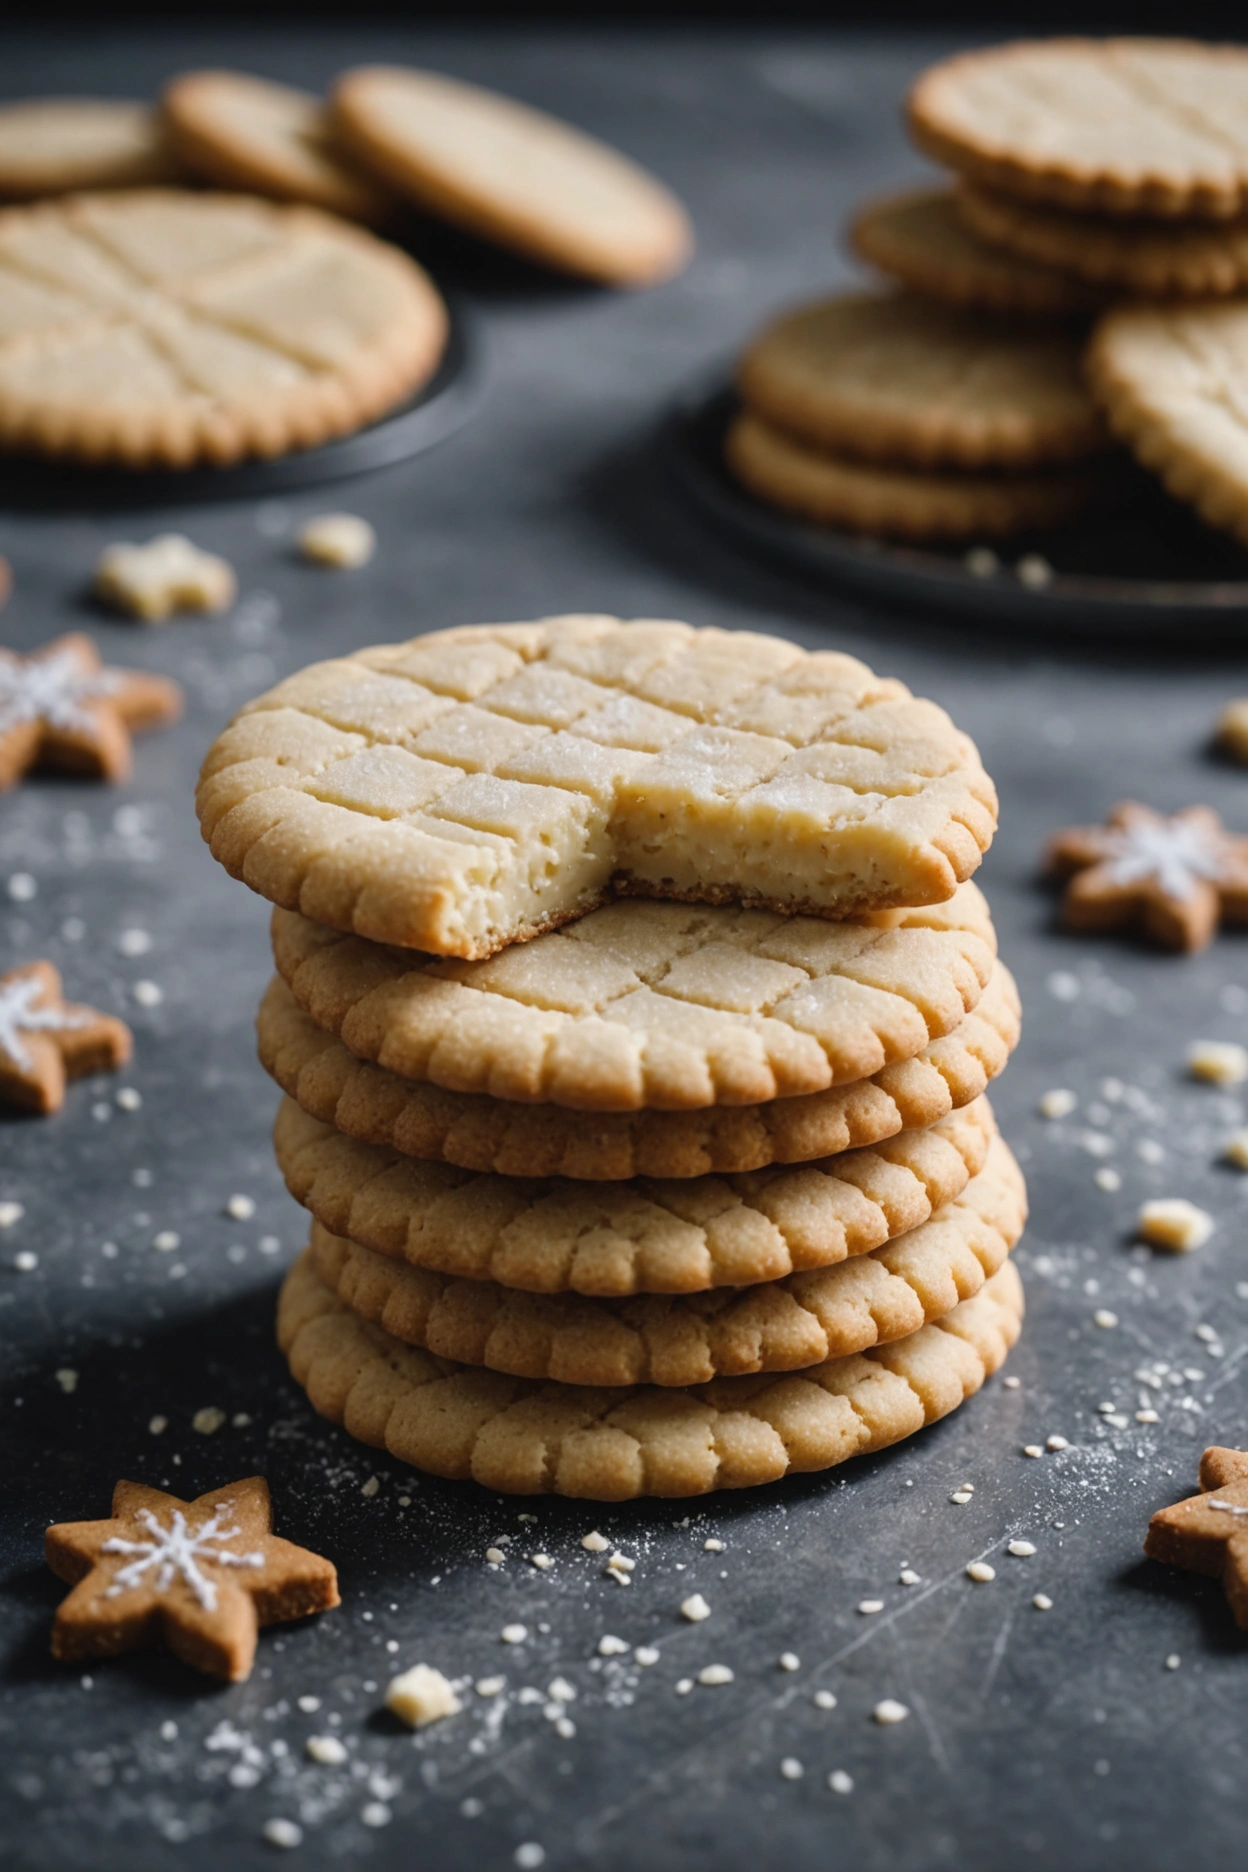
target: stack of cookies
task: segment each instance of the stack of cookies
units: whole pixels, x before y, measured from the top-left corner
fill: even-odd
[[[1001,1364],[1021,1325],[1022,1293],[1008,1255],[1023,1229],[1026,1190],[984,1094],[1017,1040],[1019,1005],[972,874],[995,829],[996,797],[973,747],[940,710],[850,658],[752,634],[569,616],[532,624],[456,629],[309,667],[246,707],[208,753],[198,800],[203,833],[224,867],[272,901],[276,974],[259,1011],[260,1058],[285,1092],[274,1135],[282,1175],[312,1218],[311,1239],[280,1297],[278,1340],[315,1407],[357,1437],[431,1472],[508,1491],[612,1500],[750,1486],[885,1447],[957,1407]]]

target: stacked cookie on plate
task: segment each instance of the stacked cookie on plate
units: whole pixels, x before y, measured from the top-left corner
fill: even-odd
[[[312,1216],[311,1242],[282,1290],[278,1338],[317,1409],[417,1467],[511,1491],[619,1499],[747,1486],[886,1446],[959,1405],[998,1367],[1019,1331],[1022,1292],[1007,1257],[1023,1228],[1026,1191],[983,1094],[1016,1042],[1019,1007],[972,874],[995,829],[995,794],[972,746],[940,710],[852,659],[750,634],[575,617],[445,632],[307,668],[246,707],[208,753],[198,800],[203,832],[226,869],[272,900],[276,975],[259,1010],[260,1057],[285,1092],[274,1135],[282,1175]]]

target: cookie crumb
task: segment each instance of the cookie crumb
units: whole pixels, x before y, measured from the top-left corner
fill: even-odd
[[[311,1760],[322,1766],[340,1766],[348,1760],[348,1751],[344,1745],[337,1737],[329,1735],[315,1735],[307,1738],[305,1744],[305,1752]]]
[[[71,1395],[76,1391],[79,1380],[79,1374],[77,1370],[72,1368],[59,1368],[54,1375],[57,1383],[65,1395]]]
[[[298,1847],[303,1841],[303,1831],[297,1823],[284,1818],[273,1818],[266,1822],[262,1830],[262,1835],[266,1842],[278,1848],[291,1849]]]
[[[554,1565],[552,1557],[543,1552],[536,1552],[528,1556],[530,1563],[539,1570],[543,1571],[552,1569]]]
[[[607,1564],[608,1568],[630,1573],[635,1570],[636,1561],[616,1551],[612,1554]]]
[[[1199,1040],[1192,1043],[1187,1052],[1187,1070],[1192,1078],[1221,1086],[1239,1085],[1248,1080],[1248,1049],[1238,1043]]]
[[[474,1686],[476,1694],[484,1698],[491,1698],[501,1693],[506,1687],[506,1678],[499,1675],[478,1679]]]
[[[598,1640],[597,1651],[600,1656],[621,1656],[626,1654],[630,1648],[626,1642],[617,1636],[610,1634],[605,1634]]]
[[[1031,1603],[1035,1609],[1045,1612],[1053,1608],[1053,1601],[1049,1596],[1043,1593],[1037,1593],[1033,1598]]]
[[[778,1663],[780,1669],[791,1673],[800,1670],[800,1659],[794,1652],[786,1651],[779,1656]]]
[[[910,1713],[908,1706],[896,1699],[886,1698],[876,1704],[872,1712],[873,1719],[880,1725],[891,1725],[899,1723],[907,1719]]]
[[[801,1780],[804,1774],[803,1764],[795,1757],[784,1757],[779,1764],[779,1771],[782,1778],[791,1781]]]
[[[544,1847],[539,1842],[523,1842],[515,1848],[514,1862],[521,1872],[534,1872],[544,1864],[546,1856]]]
[[[834,1693],[827,1690],[820,1690],[814,1693],[813,1702],[819,1709],[827,1711],[837,1707],[837,1699]]]
[[[610,1544],[605,1537],[595,1530],[587,1534],[582,1538],[581,1545],[584,1550],[594,1553],[604,1552]]]
[[[225,1205],[225,1214],[232,1219],[239,1221],[246,1221],[252,1219],[256,1212],[256,1204],[253,1198],[245,1194],[235,1193],[230,1196]]]
[[[1044,1452],[1043,1446],[1036,1444],[1023,1445],[1023,1454],[1029,1458],[1039,1458],[1043,1456]]]
[[[93,594],[109,605],[146,623],[160,623],[178,611],[220,612],[228,608],[236,595],[236,578],[227,561],[201,550],[182,534],[158,535],[144,545],[122,542],[108,546],[98,559],[93,580]]]
[[[362,517],[346,513],[329,513],[310,518],[299,531],[298,544],[301,556],[314,563],[340,569],[355,569],[369,562],[376,551],[377,536],[371,524]]]
[[[1143,1424],[1157,1424],[1160,1420],[1158,1412],[1154,1409],[1146,1407],[1136,1411],[1135,1416],[1135,1422]]]
[[[227,1413],[218,1406],[202,1407],[192,1417],[191,1426],[194,1431],[205,1436],[212,1435],[222,1428],[227,1420]]]
[[[1055,1433],[1047,1437],[1045,1446],[1050,1452],[1059,1453],[1069,1447],[1068,1439],[1059,1434]]]
[[[690,1693],[694,1687],[694,1680],[691,1678],[683,1678],[678,1680],[675,1686],[675,1693],[682,1696]]]
[[[1181,1666],[1181,1658],[1179,1654],[1173,1653],[1167,1656],[1165,1660],[1165,1668],[1171,1671],[1178,1670]]]
[[[1017,1390],[1021,1388],[1021,1379],[1015,1375],[1009,1375],[1002,1379],[1002,1387],[1007,1390]]]
[[[1110,1331],[1119,1325],[1119,1318],[1117,1314],[1109,1309],[1100,1308],[1093,1314],[1093,1322],[1096,1327]]]
[[[1037,1550],[1033,1543],[1025,1539],[1015,1539],[1008,1543],[1007,1552],[1014,1557],[1032,1557]]]
[[[969,1563],[965,1570],[968,1577],[975,1583],[989,1583],[996,1579],[996,1572],[994,1567],[986,1561],[979,1560]]]
[[[152,1009],[161,1004],[163,1000],[163,992],[157,983],[149,980],[140,980],[133,984],[131,992],[133,998],[138,1005],[146,1009]]]
[[[0,1229],[7,1229],[17,1224],[23,1217],[25,1213],[24,1205],[15,1200],[0,1201]]]
[[[1029,589],[1042,589],[1050,585],[1054,577],[1054,570],[1050,563],[1040,554],[1026,554],[1017,562],[1016,571],[1019,582]]]
[[[380,1801],[368,1802],[361,1810],[360,1817],[362,1823],[373,1828],[377,1828],[387,1825],[392,1818],[392,1812],[388,1805]]]
[[[1094,1181],[1099,1188],[1107,1192],[1117,1192],[1121,1187],[1122,1181],[1120,1173],[1111,1167],[1103,1166],[1095,1172]]]
[[[450,1682],[437,1668],[420,1663],[392,1679],[385,1693],[385,1706],[401,1720],[414,1728],[421,1728],[432,1722],[456,1713],[462,1708]]]
[[[694,1593],[681,1602],[679,1610],[682,1616],[691,1622],[700,1622],[711,1616],[711,1609],[707,1601],[701,1593]]]
[[[699,1684],[709,1687],[717,1687],[734,1682],[734,1673],[730,1668],[721,1664],[712,1664],[702,1668],[698,1674],[697,1680]]]
[[[317,1712],[321,1707],[321,1697],[310,1694],[305,1694],[296,1698],[297,1706],[301,1712],[308,1714]]]
[[[659,1663],[661,1654],[657,1647],[642,1645],[635,1648],[633,1654],[636,1663],[644,1669]]]
[[[1248,1171],[1248,1128],[1234,1131],[1227,1139],[1223,1154],[1224,1160],[1239,1170]]]
[[[830,1790],[839,1795],[847,1795],[853,1792],[854,1783],[851,1775],[843,1770],[834,1770],[828,1776],[828,1785]]]
[[[500,1635],[502,1642],[509,1644],[519,1644],[525,1642],[528,1636],[527,1627],[520,1623],[511,1623],[502,1628]]]
[[[124,1087],[117,1090],[114,1096],[115,1102],[120,1109],[133,1113],[142,1107],[142,1097],[138,1090],[132,1087]]]
[[[153,1435],[161,1435],[168,1427],[169,1421],[168,1417],[162,1414],[156,1414],[151,1417],[148,1424],[149,1433]]]
[[[153,1237],[152,1245],[157,1251],[165,1253],[174,1252],[181,1246],[181,1237],[175,1230],[162,1230]]]
[[[949,1499],[952,1504],[959,1505],[967,1505],[973,1500],[973,1490],[965,1488],[959,1488],[950,1495]]]
[[[1044,1093],[1038,1102],[1037,1108],[1040,1115],[1049,1119],[1060,1119],[1071,1115],[1077,1107],[1078,1102],[1077,1095],[1069,1089],[1056,1088]]]
[[[921,1577],[913,1568],[905,1567],[899,1572],[899,1582],[902,1586],[911,1587],[921,1583]]]
[[[1137,1237],[1148,1245],[1171,1252],[1184,1253],[1200,1248],[1209,1240],[1214,1228],[1213,1218],[1185,1198],[1163,1198],[1147,1201],[1141,1206],[1137,1220]]]
[[[21,1272],[30,1272],[35,1270],[38,1265],[38,1255],[30,1250],[24,1250],[15,1255],[13,1263],[15,1269]]]
[[[710,1537],[703,1542],[704,1551],[717,1553],[725,1550],[725,1543],[721,1540],[715,1537]]]
[[[370,1475],[361,1486],[360,1491],[361,1495],[367,1498],[372,1498],[379,1492],[380,1486],[379,1478],[375,1475]]]
[[[497,1567],[505,1562],[505,1553],[498,1547],[492,1546],[486,1549],[485,1558],[490,1565]]]
[[[970,548],[964,555],[964,564],[968,572],[975,578],[989,578],[999,571],[1001,563],[998,555],[990,548],[983,546]]]
[[[885,1602],[879,1599],[868,1598],[860,1601],[857,1607],[859,1614],[869,1616],[875,1615],[883,1611]]]

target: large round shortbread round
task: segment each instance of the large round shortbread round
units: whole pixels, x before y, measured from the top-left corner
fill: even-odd
[[[307,208],[282,207],[248,198],[167,189],[72,197],[0,213],[0,446],[132,467],[225,464],[249,455],[271,456],[353,430],[404,399],[431,375],[446,343],[446,309],[427,275],[405,255],[358,229]]]
[[[502,1492],[620,1501],[643,1495],[675,1497],[760,1485],[791,1473],[819,1471],[893,1444],[957,1408],[1000,1367],[1022,1328],[1023,1292],[1014,1264],[1008,1260],[976,1296],[904,1340],[791,1375],[720,1379],[696,1390],[588,1388],[513,1378],[455,1364],[406,1345],[346,1309],[304,1256],[288,1274],[279,1303],[278,1340],[314,1409],[363,1441],[438,1476],[475,1481]]]
[[[909,289],[961,307],[1001,312],[1067,316],[1089,311],[1103,303],[1103,295],[1052,266],[990,244],[960,214],[954,192],[947,187],[915,190],[870,203],[857,214],[850,230],[851,243],[859,255]]]
[[[880,1142],[903,1130],[927,1128],[979,1096],[1004,1067],[1019,1037],[1020,1008],[1013,979],[999,962],[978,1005],[951,1034],[930,1043],[921,1053],[850,1085],[749,1106],[711,1107],[691,1112],[642,1111],[592,1114],[453,1091],[400,1076],[362,1060],[314,1023],[279,976],[269,985],[258,1013],[257,1032],[261,1063],[307,1113],[346,1135],[411,1156],[512,1176],[561,1176],[600,1182],[641,1176],[676,1178],[757,1170],[772,1164],[805,1161]]]
[[[720,1376],[796,1370],[903,1338],[973,1296],[999,1268],[1023,1231],[1026,1190],[1009,1148],[997,1138],[981,1173],[928,1221],[886,1246],[843,1263],[745,1289],[719,1289],[700,1296],[643,1296],[615,1302],[569,1294],[532,1295],[490,1281],[455,1279],[406,1265],[313,1225],[309,1252],[316,1271],[357,1316],[376,1323],[402,1342],[463,1363],[523,1377],[586,1385],[696,1385]]]
[[[238,72],[210,70],[187,73],[173,80],[163,94],[162,105],[171,140],[188,164],[218,185],[255,191],[283,200],[301,202],[374,225],[393,214],[396,199],[339,148],[328,113],[319,98],[291,87]]]
[[[496,93],[440,75],[408,68],[381,66],[351,70],[339,80],[332,98],[333,121],[348,147],[388,184],[412,196],[420,206],[525,256],[612,285],[647,285],[671,274],[685,261],[692,243],[688,220],[678,201],[662,184],[616,151],[564,123]]]
[[[747,412],[734,419],[725,441],[725,459],[730,470],[753,495],[806,519],[858,533],[926,544],[1005,538],[1058,525],[1091,505],[1101,492],[1100,478],[1094,472],[1065,469],[1036,473],[899,468],[840,457],[817,449]]]
[[[932,1039],[952,1032],[978,1003],[994,968],[995,940],[986,902],[972,883],[942,906],[841,924],[719,907],[694,909],[633,899],[610,905],[561,930],[477,964],[422,958],[333,932],[290,913],[275,912],[271,927],[276,965],[302,1008],[358,1056],[400,1075],[457,1091],[593,1111],[680,1110],[751,1104],[854,1082],[922,1051]]]
[[[1083,458],[1102,450],[1108,441],[1104,425],[1081,379],[1079,338],[1064,327],[996,318],[908,293],[848,293],[802,306],[773,321],[750,344],[740,362],[737,382],[751,412],[808,443],[849,457],[898,467],[1023,468]]]
[[[146,186],[179,180],[179,169],[156,111],[146,104],[112,99],[50,98],[11,103],[0,107],[0,198],[27,199],[81,189],[107,189]]]
[[[1014,197],[980,184],[967,182],[956,196],[959,216],[986,241],[999,242],[998,251],[1061,269],[1092,286],[1140,297],[1193,298],[1241,293],[1248,283],[1248,218],[1222,222],[1127,218],[1108,214],[1079,213]]]
[[[938,160],[1011,193],[1072,207],[1128,214],[1228,216],[1248,205],[1248,49],[1176,39],[1112,38],[1023,41],[953,56],[923,73],[911,92],[908,115],[918,146]]]
[[[747,1286],[862,1255],[928,1220],[935,1210],[958,1197],[983,1166],[996,1128],[983,1098],[924,1132],[904,1133],[871,1149],[742,1176],[604,1183],[477,1174],[412,1159],[339,1135],[285,1099],[273,1130],[278,1165],[292,1195],[330,1232],[426,1270],[541,1293],[573,1292],[608,1299],[643,1293],[692,1293],[719,1286]]]
[[[1158,473],[1171,493],[1195,507],[1202,518],[1248,542],[1248,304],[1221,301],[1190,305],[1124,306],[1105,316],[1096,329],[1089,352],[1089,376],[1116,430],[1130,443],[1143,465]]]
[[[225,869],[277,904],[362,936],[436,954],[478,959],[582,915],[613,893],[717,903],[747,901],[782,912],[837,918],[894,905],[940,903],[975,869],[995,830],[996,796],[971,743],[938,708],[838,652],[808,653],[774,636],[575,615],[520,625],[464,627],[310,666],[247,705],[207,753],[197,798],[202,832]]]

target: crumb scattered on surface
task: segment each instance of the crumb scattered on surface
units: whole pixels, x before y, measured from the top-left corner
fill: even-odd
[[[885,1698],[878,1702],[872,1712],[873,1719],[880,1725],[893,1725],[903,1721],[911,1714],[907,1705],[895,1699]]]
[[[989,1583],[997,1578],[995,1569],[989,1562],[978,1560],[968,1564],[965,1570],[968,1577],[975,1583]]]
[[[1136,1233],[1139,1239],[1149,1245],[1169,1252],[1184,1253],[1200,1248],[1209,1240],[1214,1228],[1213,1218],[1206,1212],[1184,1198],[1162,1198],[1146,1201],[1139,1210]]]
[[[401,1720],[414,1728],[421,1728],[432,1722],[456,1713],[462,1708],[450,1682],[437,1668],[420,1663],[392,1679],[385,1694],[385,1706]]]
[[[320,515],[308,520],[299,532],[298,543],[301,556],[314,563],[340,569],[355,569],[371,561],[376,549],[377,536],[371,524],[361,516],[339,512]]]
[[[1248,1080],[1248,1049],[1238,1043],[1207,1040],[1197,1040],[1189,1047],[1187,1055],[1187,1069],[1192,1078],[1221,1086],[1239,1085]]]
[[[713,1664],[703,1667],[698,1673],[697,1682],[706,1687],[715,1687],[731,1684],[734,1680],[734,1672],[728,1667],[721,1664]]]
[[[1038,1103],[1038,1112],[1044,1117],[1056,1120],[1070,1115],[1076,1109],[1078,1102],[1076,1094],[1069,1089],[1055,1088],[1043,1094]]]
[[[711,1615],[711,1607],[701,1593],[694,1593],[682,1601],[679,1608],[682,1616],[691,1622],[701,1622]]]

